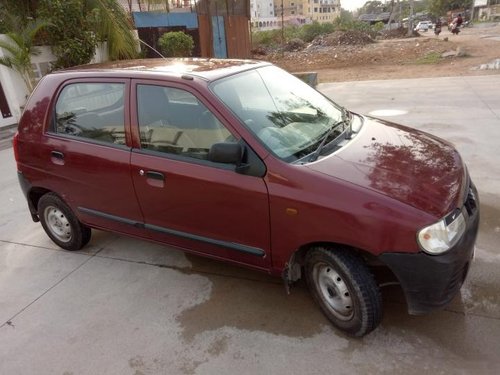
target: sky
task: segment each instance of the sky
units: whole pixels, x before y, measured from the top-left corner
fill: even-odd
[[[361,7],[365,4],[367,0],[341,0],[341,4],[342,8],[348,10],[352,11],[357,9]]]

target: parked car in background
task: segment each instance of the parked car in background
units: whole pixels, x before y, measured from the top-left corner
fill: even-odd
[[[423,31],[425,32],[429,30],[429,29],[433,29],[433,23],[430,21],[421,21],[415,26],[414,31]]]
[[[423,132],[350,112],[290,74],[268,63],[242,60],[193,59],[123,61],[56,72],[42,78],[27,103],[13,142],[19,180],[33,220],[40,221],[48,236],[64,250],[79,250],[89,242],[92,228],[119,233],[176,247],[189,252],[249,267],[283,278],[286,288],[304,276],[314,298],[333,325],[354,336],[363,336],[377,327],[383,314],[379,282],[374,276],[374,269],[387,268],[401,285],[411,314],[422,314],[444,306],[458,293],[471,264],[479,220],[478,194],[461,157],[451,144]]]

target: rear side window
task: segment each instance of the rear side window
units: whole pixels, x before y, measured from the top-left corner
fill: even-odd
[[[121,83],[76,83],[65,86],[60,95],[56,104],[55,127],[54,131],[59,134],[75,136],[96,141],[121,145],[125,145],[124,108],[124,101],[125,85]]]

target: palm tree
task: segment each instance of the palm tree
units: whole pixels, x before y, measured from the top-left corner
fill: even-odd
[[[8,40],[0,40],[0,48],[6,50],[8,54],[0,58],[0,64],[8,67],[18,72],[21,76],[30,92],[34,89],[34,79],[31,61],[31,56],[39,53],[34,44],[35,38],[38,32],[43,28],[51,24],[44,20],[29,20],[25,26],[21,26],[21,21],[13,17],[12,21],[12,25],[17,25],[18,30],[6,33]]]
[[[136,57],[137,53],[136,46],[136,41],[131,30],[132,28],[129,18],[122,7],[117,0],[85,0],[86,8],[95,13],[97,19],[95,31],[101,41],[107,41],[109,58],[113,60]]]

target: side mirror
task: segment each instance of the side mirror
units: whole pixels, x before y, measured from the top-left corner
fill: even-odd
[[[234,143],[225,142],[221,143],[216,143],[212,145],[209,151],[208,156],[208,160],[213,162],[231,164],[240,165],[242,161],[244,153],[244,147],[239,143]]]

